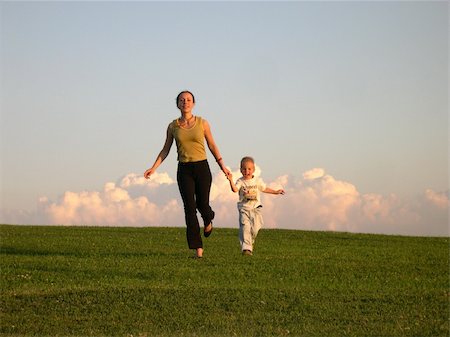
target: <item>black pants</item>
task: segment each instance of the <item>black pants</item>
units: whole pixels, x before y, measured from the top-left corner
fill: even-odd
[[[187,228],[186,232],[189,249],[203,248],[199,222],[197,216],[197,208],[199,211],[206,227],[214,217],[214,213],[209,204],[209,200],[212,177],[210,169],[207,160],[196,162],[184,163],[178,162],[177,179],[179,189],[184,205],[185,219]]]

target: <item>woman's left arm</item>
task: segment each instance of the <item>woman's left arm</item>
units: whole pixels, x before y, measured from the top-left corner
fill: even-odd
[[[205,119],[202,119],[203,126],[205,138],[209,149],[213,155],[217,163],[225,174],[227,177],[230,173],[230,172],[226,166],[220,154],[219,148],[218,147],[214,140],[209,124]]]

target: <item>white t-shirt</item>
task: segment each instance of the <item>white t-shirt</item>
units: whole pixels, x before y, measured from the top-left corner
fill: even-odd
[[[239,209],[243,208],[252,209],[256,208],[261,205],[261,194],[260,192],[266,189],[266,185],[263,180],[259,177],[253,177],[252,179],[246,180],[242,177],[236,181],[236,186],[238,190],[239,196],[238,207]]]

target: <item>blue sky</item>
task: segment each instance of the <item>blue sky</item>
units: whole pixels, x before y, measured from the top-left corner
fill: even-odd
[[[438,235],[448,231],[443,212],[448,212],[448,2],[256,2],[1,2],[1,205],[0,222],[55,222],[54,218],[45,217],[52,205],[62,206],[67,190],[75,193],[103,191],[108,182],[118,185],[129,174],[141,175],[152,163],[163,144],[167,124],[179,115],[173,100],[180,90],[189,89],[196,95],[195,113],[207,119],[227,165],[235,171],[243,155],[254,155],[265,181],[274,182],[285,176],[293,194],[306,186],[305,172],[320,168],[335,181],[350,184],[360,197],[375,195],[386,201],[393,196],[422,217],[417,225],[440,219]],[[441,202],[439,210],[417,210],[417,205],[426,193],[433,193]],[[176,147],[157,171],[175,177]],[[323,228],[318,217],[307,229]],[[382,227],[374,232],[397,232]],[[157,204],[157,195],[147,201]],[[276,219],[278,226],[283,227],[283,219]],[[336,229],[359,231],[357,227]],[[429,234],[423,227],[416,233]],[[96,217],[101,225],[109,222]],[[129,194],[132,201],[140,196]],[[215,174],[219,169],[211,162]]]

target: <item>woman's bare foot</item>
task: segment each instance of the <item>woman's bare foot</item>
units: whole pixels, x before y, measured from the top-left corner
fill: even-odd
[[[196,251],[196,258],[202,258],[203,256],[203,248],[197,248]]]
[[[213,225],[211,221],[211,223],[205,227],[204,228],[204,235],[205,237],[209,237],[210,236],[213,229]]]

